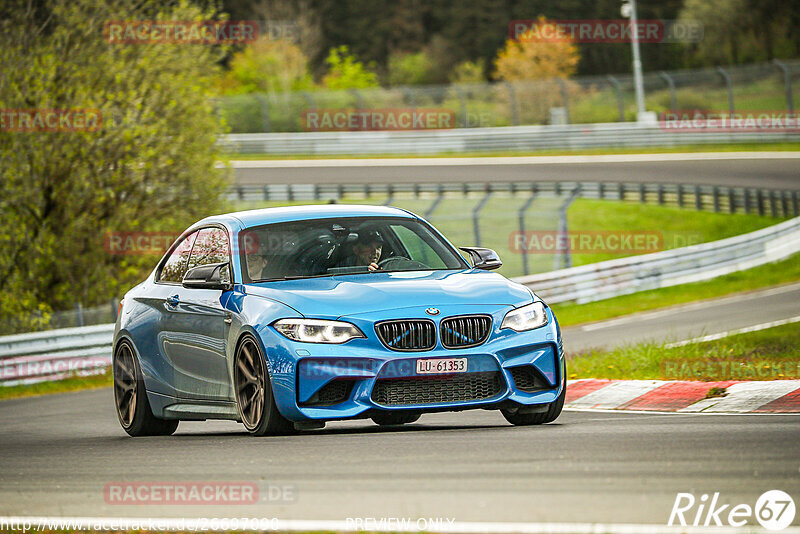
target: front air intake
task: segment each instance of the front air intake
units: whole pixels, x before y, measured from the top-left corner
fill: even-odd
[[[398,351],[425,351],[434,348],[436,342],[435,327],[433,321],[422,319],[403,319],[380,322],[375,327],[378,337],[387,348]]]

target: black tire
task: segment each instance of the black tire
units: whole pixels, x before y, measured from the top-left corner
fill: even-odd
[[[258,344],[252,336],[246,335],[239,343],[234,361],[234,385],[238,410],[241,421],[250,434],[257,436],[290,434],[294,432],[294,424],[282,416],[278,410],[273,395],[264,357],[259,348]]]
[[[393,426],[407,424],[415,422],[420,418],[421,414],[412,412],[411,413],[405,412],[376,412],[371,418],[375,423],[381,426]]]
[[[549,405],[547,410],[543,412],[527,413],[511,412],[502,408],[501,412],[505,419],[510,423],[517,426],[539,425],[549,423],[554,421],[558,418],[562,411],[566,395],[566,365],[564,361],[561,367],[562,383],[562,389],[557,399]]]
[[[140,365],[132,345],[127,340],[123,340],[117,346],[112,364],[114,383],[115,406],[120,423],[124,430],[132,437],[147,436],[164,436],[173,434],[178,427],[179,421],[162,419],[154,416],[148,400]]]

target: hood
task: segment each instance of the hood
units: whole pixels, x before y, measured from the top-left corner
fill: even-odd
[[[489,305],[518,306],[532,302],[531,293],[526,287],[510,281],[499,274],[481,270],[459,271],[428,271],[373,273],[257,283],[245,286],[247,294],[260,296],[284,303],[307,317],[332,318],[384,310],[423,306],[427,307],[476,304]]]

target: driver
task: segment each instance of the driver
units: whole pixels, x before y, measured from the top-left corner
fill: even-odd
[[[370,271],[379,270],[378,262],[381,256],[383,243],[383,239],[381,235],[378,231],[364,231],[359,233],[358,238],[352,246],[352,255],[345,260],[344,266],[351,266],[366,265]]]

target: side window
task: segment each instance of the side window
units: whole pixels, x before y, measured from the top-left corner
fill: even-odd
[[[430,245],[423,240],[421,236],[412,230],[404,226],[398,225],[392,225],[391,227],[408,252],[411,260],[423,263],[429,267],[435,269],[441,269],[448,267],[441,258],[433,249]]]
[[[198,232],[196,231],[187,236],[173,251],[163,266],[157,278],[158,281],[165,282],[175,282],[180,283],[184,275],[188,269],[187,262]]]
[[[206,228],[199,231],[197,238],[191,252],[188,263],[188,269],[198,266],[229,261],[229,244],[227,232],[219,228]],[[225,271],[223,278],[227,275],[229,280],[229,272]]]

